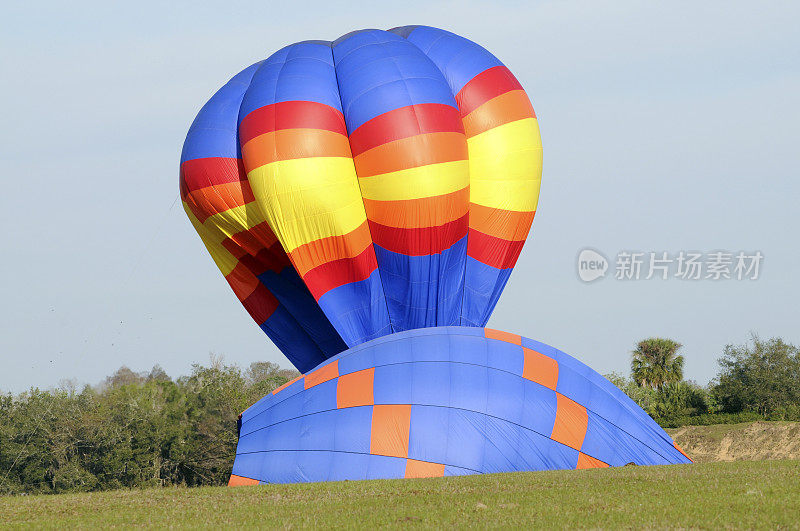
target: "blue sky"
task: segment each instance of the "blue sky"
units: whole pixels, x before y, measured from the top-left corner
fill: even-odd
[[[408,2],[383,5],[376,2],[223,2],[200,6],[193,2],[21,2],[6,8],[0,24],[2,123],[0,130],[0,220],[5,238],[0,269],[0,391],[55,386],[64,378],[94,384],[123,364],[140,371],[159,363],[175,377],[215,352],[242,366],[259,359],[288,364],[246,314],[211,261],[176,200],[179,155],[186,129],[205,100],[234,73],[292,41],[333,38],[357,28],[426,24],[451,30],[486,46],[515,73],[531,97],[540,120],[544,149],[544,174],[539,207],[532,234],[489,325],[553,344],[601,372],[626,371],[635,341],[656,334],[683,342],[687,377],[704,383],[716,374],[716,361],[726,343],[744,343],[751,331],[800,343],[798,273],[800,93],[800,9],[797,3],[695,2]],[[586,285],[577,279],[575,257],[584,246],[600,250],[612,259],[618,251],[761,250],[765,260],[758,281],[618,281],[608,278]]]

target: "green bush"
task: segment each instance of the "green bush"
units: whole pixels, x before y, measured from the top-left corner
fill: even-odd
[[[210,367],[194,365],[191,374],[173,381],[158,366],[148,373],[139,374],[123,367],[96,388],[87,386],[80,391],[71,386],[49,391],[33,389],[18,396],[0,395],[0,494],[74,492],[165,485],[220,485],[228,481],[237,438],[237,418],[240,413],[270,391],[296,375],[271,363],[256,363],[243,373],[238,367],[225,365],[218,359],[213,359]]]
[[[638,385],[633,379],[616,374],[612,374],[605,377],[624,392],[654,419],[681,417],[705,414],[714,408],[713,401],[707,390],[693,382],[682,381],[665,384],[658,388]]]
[[[746,411],[754,411],[766,417],[784,419],[797,418],[800,411],[800,352],[798,348],[777,338],[764,341],[754,334],[749,344],[737,346],[733,345],[726,346],[723,357],[719,359],[720,371],[712,387],[712,393],[724,412],[734,413]]]

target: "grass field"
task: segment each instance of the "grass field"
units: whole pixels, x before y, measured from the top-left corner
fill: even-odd
[[[436,479],[372,481],[228,488],[161,489],[50,496],[0,497],[0,526],[28,527],[169,526],[213,527],[223,526],[296,527],[318,526],[365,527],[405,525],[426,526],[534,527],[538,528],[647,526],[652,527],[769,527],[800,528],[800,460],[716,463],[651,467],[629,467],[606,469],[504,474]]]

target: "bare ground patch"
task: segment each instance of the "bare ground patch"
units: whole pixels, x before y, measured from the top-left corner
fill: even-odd
[[[696,462],[783,459],[800,459],[800,422],[776,422],[758,421],[756,422],[726,425],[696,426],[688,426],[666,430],[679,446]]]

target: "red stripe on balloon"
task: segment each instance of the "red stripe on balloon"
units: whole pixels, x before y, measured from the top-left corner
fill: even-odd
[[[188,160],[181,165],[180,174],[182,198],[190,192],[210,186],[241,181],[246,181],[246,176],[241,159],[222,157],[211,157]]]
[[[513,90],[522,90],[522,86],[509,70],[504,66],[496,66],[483,71],[467,83],[456,96],[456,102],[463,116],[467,115],[484,103],[500,95]]]
[[[364,280],[378,267],[373,247],[369,245],[364,251],[355,257],[336,260],[322,264],[311,270],[303,276],[303,280],[314,298],[318,300],[322,295],[335,288],[347,284]]]
[[[248,254],[240,258],[240,262],[244,264],[257,276],[269,271],[280,273],[290,265],[289,259],[278,244],[279,249],[271,248],[264,248],[254,256]]]
[[[368,150],[385,143],[425,133],[444,132],[453,132],[464,133],[460,111],[449,105],[431,103],[403,107],[384,113],[366,122],[350,134],[350,146],[354,157]]]
[[[239,137],[241,145],[262,134],[284,129],[294,129],[303,128],[328,130],[347,136],[347,132],[343,114],[336,109],[328,105],[316,102],[306,101],[286,101],[265,106],[257,109],[248,114],[242,121],[239,127]]]
[[[369,225],[374,244],[392,252],[409,256],[424,256],[439,253],[449,248],[459,240],[468,234],[468,214],[440,226],[411,228],[399,228],[383,225],[370,221]]]
[[[482,263],[498,269],[508,269],[514,266],[519,256],[525,241],[510,241],[487,235],[470,228],[468,237],[467,254],[468,256],[477,260]]]
[[[259,284],[256,288],[247,298],[242,301],[244,307],[255,321],[260,325],[262,324],[272,315],[279,304],[277,300],[263,284]]]

